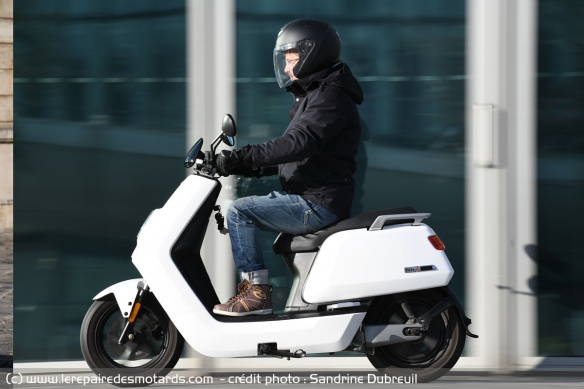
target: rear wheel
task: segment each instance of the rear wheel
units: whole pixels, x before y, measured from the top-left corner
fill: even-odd
[[[115,300],[93,302],[83,321],[81,332],[81,347],[83,355],[90,368],[101,377],[111,377],[112,384],[119,386],[145,386],[156,382],[155,378],[165,376],[175,366],[182,353],[184,342],[182,337],[154,297],[150,295],[144,300],[134,323],[134,339],[123,344],[118,343],[126,322]]]
[[[421,338],[414,341],[383,346],[373,348],[373,352],[367,355],[368,359],[379,372],[392,376],[410,377],[414,375],[418,382],[427,382],[435,380],[449,371],[457,362],[464,348],[466,334],[456,308],[452,307],[434,317],[429,324],[427,330],[422,332]],[[393,296],[383,296],[375,298],[364,321],[370,324],[403,324],[408,322],[408,318],[400,304],[396,302]],[[439,289],[429,289],[404,294],[414,315],[418,318],[445,298],[445,294]]]

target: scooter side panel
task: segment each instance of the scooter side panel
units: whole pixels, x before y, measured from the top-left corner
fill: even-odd
[[[417,226],[407,225],[389,226],[377,231],[361,229],[339,232],[331,236],[323,243],[307,279],[303,293],[303,299],[309,303],[323,303],[355,299],[442,286],[447,285],[454,272],[444,252],[435,249],[427,238],[435,233],[425,223]]]
[[[250,322],[223,322],[217,321],[206,312],[200,312],[199,314],[185,313],[173,316],[172,320],[187,342],[197,351],[208,357],[249,357],[258,355],[258,345],[264,343],[277,343],[278,349],[295,351],[302,350],[308,354],[343,351],[348,347],[358,330],[365,316],[365,312],[341,315],[325,316],[297,319]]]
[[[132,261],[151,289],[171,319],[175,313],[182,313],[186,311],[200,311],[206,309],[194,293],[176,266],[171,257],[171,250],[174,243],[197,210],[218,184],[215,180],[193,175],[186,178],[167,201],[163,207],[154,211],[142,227],[137,240],[137,245],[132,255]]]

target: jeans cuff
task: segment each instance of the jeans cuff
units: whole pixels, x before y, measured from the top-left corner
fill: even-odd
[[[268,284],[268,269],[260,269],[262,270],[258,270],[250,272],[242,272],[241,275],[242,280],[248,280],[250,283],[255,284]]]

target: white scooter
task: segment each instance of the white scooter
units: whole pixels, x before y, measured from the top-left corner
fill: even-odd
[[[215,211],[219,229],[223,229],[223,219],[216,203],[221,187],[214,162],[215,151],[221,140],[232,147],[236,129],[232,116],[226,114],[222,127],[222,134],[211,144],[211,151],[201,152],[203,141],[199,140],[188,154],[184,165],[194,168],[194,173],[186,178],[162,208],[153,211],[140,230],[131,260],[144,278],[124,281],[109,287],[96,296],[83,321],[81,332],[81,347],[85,360],[93,371],[102,376],[120,375],[132,378],[167,374],[180,358],[185,339],[196,351],[210,357],[248,357],[266,355],[288,358],[301,358],[308,354],[354,351],[364,354],[381,373],[394,376],[416,374],[418,382],[431,381],[443,375],[454,366],[463,350],[466,336],[477,337],[467,329],[470,322],[457,298],[447,286],[454,272],[444,252],[444,246],[433,230],[421,221],[431,215],[406,208],[367,212],[312,234],[297,236],[280,234],[273,245],[274,251],[282,256],[293,277],[293,284],[285,308],[270,315],[234,317],[213,314],[213,306],[219,302],[200,255],[200,250],[211,215]]]

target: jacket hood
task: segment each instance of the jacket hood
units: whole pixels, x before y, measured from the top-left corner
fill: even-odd
[[[360,85],[352,73],[347,64],[341,62],[333,67],[298,80],[286,89],[296,95],[304,95],[308,92],[321,86],[331,85],[340,88],[348,94],[354,100],[356,104],[361,104],[363,101],[363,93]]]

